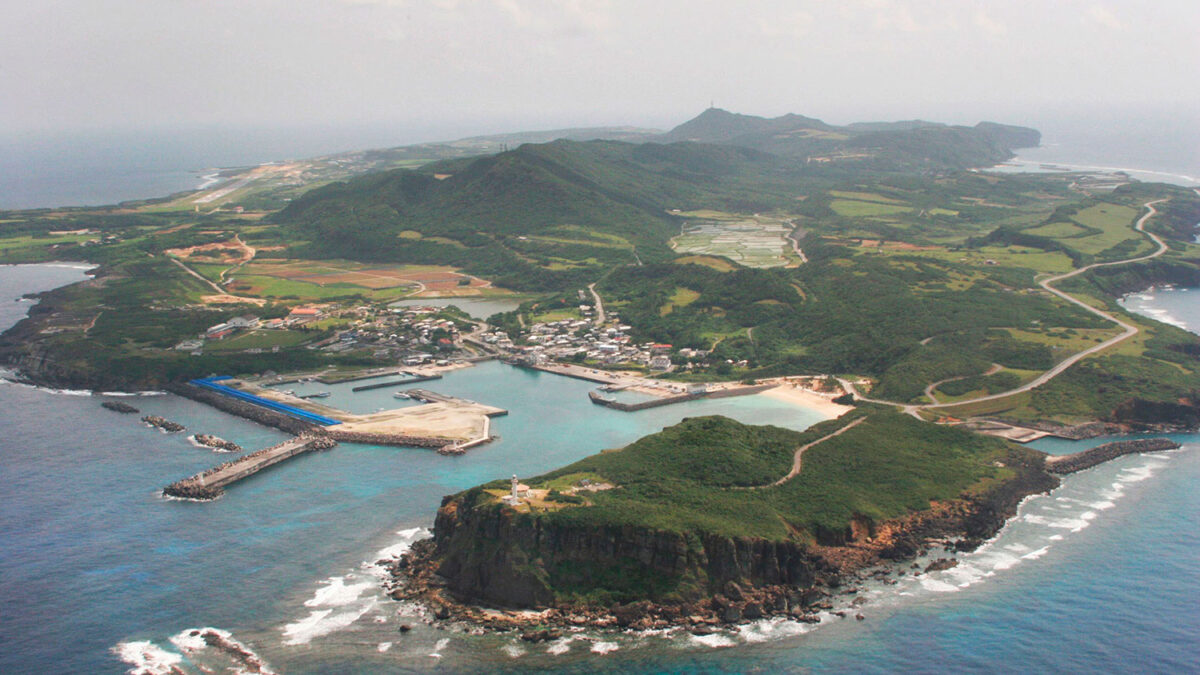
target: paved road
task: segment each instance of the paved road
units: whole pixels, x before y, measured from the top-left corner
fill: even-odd
[[[1153,252],[1144,256],[1118,261],[1096,263],[1039,281],[1039,285],[1049,292],[1096,315],[1113,322],[1122,328],[1122,333],[1099,344],[1070,356],[1030,382],[1008,391],[956,402],[913,405],[867,398],[860,395],[851,383],[841,379],[843,386],[857,398],[865,401],[901,407],[908,414],[917,415],[919,410],[955,407],[968,404],[1000,399],[1029,391],[1048,382],[1082,359],[1126,340],[1139,332],[1137,327],[1054,288],[1052,284],[1100,267],[1121,265],[1153,259],[1160,256],[1168,250],[1167,246],[1158,236],[1144,230],[1145,223],[1157,213],[1153,205],[1167,200],[1161,199],[1145,203],[1146,213],[1136,222],[1134,229],[1150,238],[1159,247]]]
[[[601,298],[597,291],[595,289],[596,283],[588,284],[588,289],[594,299],[596,312],[595,321],[595,325],[602,325],[605,321],[606,316]]]

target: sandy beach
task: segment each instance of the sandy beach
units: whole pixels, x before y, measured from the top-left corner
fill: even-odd
[[[833,402],[834,395],[824,395],[786,383],[758,394],[789,402],[809,410],[816,410],[830,418],[835,418],[852,409],[852,406],[841,405]]]

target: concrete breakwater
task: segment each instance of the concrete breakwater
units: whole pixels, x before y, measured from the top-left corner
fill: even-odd
[[[225,396],[216,392],[188,384],[176,384],[165,387],[170,392],[205,404],[234,415],[293,434],[313,433],[319,426],[247,402]]]
[[[631,412],[705,398],[715,399],[756,394],[778,386],[777,384],[768,384],[764,385],[755,385],[705,392],[700,392],[676,395],[634,403],[625,403],[606,397],[595,391],[590,391],[588,395],[592,403],[610,408],[627,412]]]
[[[384,445],[404,447],[415,447],[439,449],[456,443],[451,439],[427,436],[350,431],[336,428],[322,430],[323,435],[340,442],[357,443],[372,445]]]
[[[384,369],[375,369],[345,374],[324,374],[316,377],[315,380],[320,383],[330,385],[378,378],[404,374],[404,372],[395,368],[388,368]]]
[[[1136,453],[1169,450],[1181,447],[1179,443],[1166,438],[1154,438],[1112,442],[1100,445],[1090,449],[1068,455],[1050,456],[1046,457],[1046,471],[1057,474],[1068,474],[1089,468],[1123,455]]]
[[[442,375],[437,374],[433,375],[415,375],[404,379],[375,383],[354,387],[350,390],[356,393],[361,391],[365,391],[396,386],[400,386],[417,383],[443,379]]]
[[[159,416],[148,415],[141,418],[141,421],[149,425],[170,433],[175,433],[185,430],[184,426]]]
[[[337,445],[336,441],[324,436],[301,436],[258,451],[173,483],[163,489],[164,496],[188,499],[210,500],[220,496],[228,485],[295,456],[311,450],[325,450]]]

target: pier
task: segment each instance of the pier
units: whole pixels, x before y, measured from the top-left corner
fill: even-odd
[[[163,490],[164,495],[178,498],[208,500],[214,499],[222,494],[228,485],[253,475],[269,467],[311,450],[324,450],[336,446],[336,441],[323,436],[301,436],[261,450],[168,485]]]
[[[625,412],[631,412],[707,398],[711,399],[750,395],[756,394],[777,387],[778,383],[743,386],[677,395],[633,403],[625,403],[603,395],[593,390],[588,392],[589,399],[595,404]]]
[[[364,385],[354,387],[350,390],[355,393],[363,391],[406,385],[429,381],[439,380],[443,378],[441,374],[427,375],[422,375],[414,373],[400,373],[410,375],[408,378]]]

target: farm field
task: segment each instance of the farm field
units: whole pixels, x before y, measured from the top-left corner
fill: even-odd
[[[392,300],[404,297],[465,297],[496,294],[500,291],[491,287],[489,282],[460,273],[448,267],[427,265],[408,265],[384,266],[344,261],[323,261],[294,260],[279,262],[257,261],[245,265],[230,282],[229,290],[247,294],[274,297],[293,296],[306,299],[323,299],[357,294],[373,300]]]
[[[682,225],[680,235],[671,240],[671,245],[677,253],[695,256],[718,256],[727,258],[747,267],[762,268],[785,266],[795,259],[786,236],[793,227],[784,220],[760,216],[741,216],[704,211],[684,214],[702,219]]]

